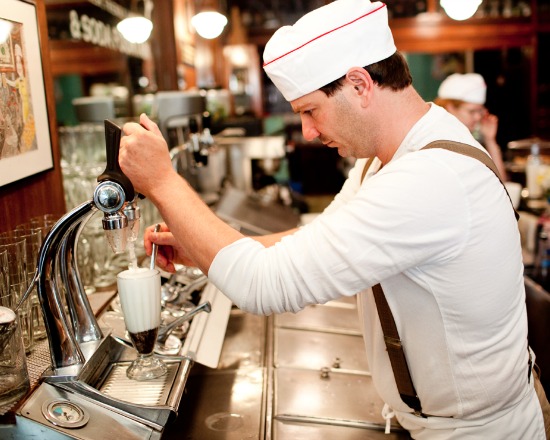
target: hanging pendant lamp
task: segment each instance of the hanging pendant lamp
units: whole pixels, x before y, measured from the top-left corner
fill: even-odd
[[[462,21],[470,18],[474,15],[482,1],[483,0],[440,0],[440,6],[444,9],[446,14],[452,19]]]
[[[198,13],[191,18],[191,24],[196,31],[202,38],[209,39],[217,38],[223,32],[224,28],[228,22],[226,16],[219,12],[216,7],[207,1],[204,5],[199,5]]]
[[[152,0],[144,0],[144,15],[142,16],[132,13],[126,18],[117,24],[117,29],[128,42],[139,44],[144,43],[149,37],[153,28],[153,24],[151,20],[151,14],[153,6]]]

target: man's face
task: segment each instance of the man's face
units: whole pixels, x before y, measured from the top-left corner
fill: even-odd
[[[368,135],[364,134],[369,132],[366,122],[360,118],[361,113],[355,101],[349,99],[350,85],[346,84],[330,97],[321,91],[315,91],[291,102],[292,109],[301,116],[303,137],[310,142],[318,137],[322,143],[331,148],[338,148],[338,153],[343,157],[368,157],[362,150],[363,145],[368,145]]]

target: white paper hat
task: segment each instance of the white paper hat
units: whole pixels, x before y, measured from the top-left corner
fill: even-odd
[[[336,0],[327,5],[319,8],[305,15],[292,26],[285,26],[276,31],[266,45],[263,56],[264,62],[264,70],[286,99],[291,101],[314,91],[343,76],[352,67],[364,67],[390,57],[396,50],[392,34],[388,24],[387,6],[383,3],[366,0]]]
[[[472,73],[462,74],[456,73],[448,76],[441,84],[438,91],[438,97],[445,99],[453,99],[475,104],[485,104],[486,98],[486,85],[482,76],[476,73]]]

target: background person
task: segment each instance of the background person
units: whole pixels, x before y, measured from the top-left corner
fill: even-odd
[[[482,76],[476,73],[469,73],[463,74],[455,73],[448,76],[441,84],[438,90],[438,95],[434,102],[443,107],[465,124],[479,142],[486,148],[498,169],[503,181],[507,181],[507,174],[502,155],[502,151],[496,139],[498,128],[498,117],[487,110],[485,106],[487,86]]]
[[[530,372],[521,244],[515,216],[503,186],[491,170],[477,160],[442,149],[418,150],[434,141],[444,139],[465,143],[485,152],[466,127],[438,105],[424,102],[412,86],[412,79],[404,57],[397,51],[388,24],[387,7],[382,3],[363,0],[337,0],[305,15],[294,25],[277,30],[264,49],[264,70],[302,120],[303,136],[308,140],[320,139],[328,148],[337,148],[340,155],[359,158],[339,194],[321,215],[300,229],[262,237],[245,237],[218,218],[172,166],[166,144],[158,127],[143,114],[138,123],[125,123],[119,158],[120,166],[136,188],[156,205],[166,223],[158,234],[147,227],[144,246],[150,254],[153,241],[159,245],[157,265],[173,272],[175,263],[198,266],[240,309],[259,314],[298,312],[310,304],[321,304],[345,296],[357,296],[366,352],[376,390],[404,428],[416,439],[513,438],[545,439],[544,420]],[[400,397],[385,345],[371,287],[380,282],[395,318],[413,380],[425,416],[418,416]],[[363,180],[362,173],[368,158],[374,158]]]

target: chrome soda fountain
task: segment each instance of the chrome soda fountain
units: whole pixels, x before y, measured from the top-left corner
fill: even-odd
[[[89,356],[94,353],[104,337],[89,304],[76,264],[77,246],[79,236],[87,221],[99,210],[105,213],[102,222],[108,242],[115,253],[124,252],[127,240],[128,219],[123,210],[128,207],[127,211],[136,214],[134,188],[129,180],[122,172],[118,164],[118,156],[122,129],[109,120],[105,120],[105,136],[107,156],[107,165],[105,171],[97,178],[98,184],[93,195],[93,199],[81,204],[61,218],[54,226],[46,237],[42,246],[37,267],[37,275],[38,295],[42,309],[49,340],[52,365],[51,370],[45,374],[47,380],[66,380],[77,376]],[[63,297],[65,298],[70,321],[65,313]]]
[[[15,410],[17,424],[2,425],[2,432],[15,440],[44,436],[45,430],[60,431],[64,436],[81,440],[110,439],[160,439],[165,425],[176,416],[190,370],[196,360],[214,367],[225,331],[216,333],[221,321],[226,323],[232,303],[212,286],[200,294],[206,304],[187,314],[188,319],[200,311],[210,312],[209,300],[218,305],[212,310],[216,317],[208,318],[206,313],[194,318],[184,344],[178,354],[164,356],[168,371],[161,381],[142,381],[138,386],[125,376],[126,369],[136,356],[135,349],[120,341],[112,327],[96,319],[81,281],[76,257],[79,235],[89,219],[100,210],[103,214],[102,224],[108,241],[115,253],[123,252],[139,228],[139,215],[138,198],[130,181],[122,172],[118,164],[119,147],[122,131],[115,123],[105,120],[107,163],[105,171],[97,178],[98,183],[91,199],[70,211],[57,222],[45,238],[41,248],[34,277],[22,301],[37,287],[38,293],[48,337],[30,356],[35,356],[32,367],[40,380],[31,380],[32,391]],[[213,356],[210,352],[212,339],[216,348]]]

